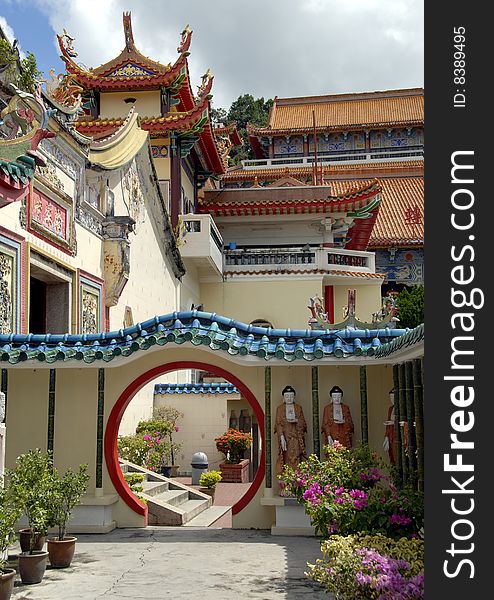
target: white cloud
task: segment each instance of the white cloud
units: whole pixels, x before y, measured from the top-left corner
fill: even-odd
[[[14,31],[7,21],[4,17],[0,15],[0,25],[8,41],[12,44],[16,38],[17,39]],[[20,57],[23,58],[25,57],[25,53],[23,51],[19,42],[18,41],[18,46]]]
[[[74,38],[79,60],[89,66],[97,66],[116,56],[124,45],[122,26],[122,11],[131,9],[136,44],[143,53],[162,62],[175,62],[181,29],[188,23],[194,31],[189,62],[193,84],[198,84],[201,75],[210,66],[216,77],[213,89],[215,106],[228,106],[238,95],[249,92],[258,97],[291,96],[418,86],[423,82],[423,0],[251,0],[244,2],[226,0],[166,2],[159,0],[33,0],[48,16],[53,31],[60,32],[65,28]]]

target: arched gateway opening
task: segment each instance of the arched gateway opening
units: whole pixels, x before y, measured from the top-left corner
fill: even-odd
[[[239,378],[222,368],[212,364],[193,361],[177,361],[164,364],[150,369],[139,376],[126,387],[119,397],[110,413],[105,433],[104,444],[105,460],[110,478],[118,494],[131,509],[138,514],[147,518],[147,505],[138,499],[131,491],[124,479],[119,464],[117,442],[120,424],[125,411],[130,402],[140,389],[157,377],[166,373],[183,369],[205,370],[225,379],[237,387],[248,402],[257,418],[261,440],[261,453],[258,470],[248,490],[232,507],[232,515],[237,514],[252,500],[262,483],[265,473],[265,438],[264,411],[253,393]]]

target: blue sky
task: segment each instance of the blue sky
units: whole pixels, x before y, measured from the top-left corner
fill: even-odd
[[[198,86],[202,74],[210,67],[215,77],[213,92],[215,106],[227,107],[241,94],[247,93],[266,98],[366,91],[423,86],[423,0],[250,0],[246,2],[231,0],[181,0],[172,2],[168,0],[0,0],[0,17],[4,17],[19,40],[23,51],[31,51],[36,55],[39,67],[48,79],[52,66],[58,74],[64,70],[55,43],[55,33],[61,33],[64,27],[75,39],[74,46],[79,54],[77,60],[93,68],[116,56],[123,47],[122,12],[131,9],[136,45],[147,56],[164,63],[175,62],[181,30],[188,23],[194,32],[189,63],[192,82]]]
[[[39,69],[47,74],[51,67],[62,70],[64,65],[59,58],[53,42],[55,35],[48,21],[48,17],[44,14],[35,6],[28,2],[20,3],[0,0],[0,16],[3,16],[13,30],[21,45],[21,49],[25,52],[31,51],[36,57]]]

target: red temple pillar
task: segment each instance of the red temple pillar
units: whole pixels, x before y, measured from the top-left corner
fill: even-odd
[[[325,311],[327,314],[327,318],[329,323],[334,323],[334,286],[330,285],[326,285],[324,288],[324,293]]]

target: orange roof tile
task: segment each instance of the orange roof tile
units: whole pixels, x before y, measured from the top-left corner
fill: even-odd
[[[335,270],[325,269],[316,269],[292,269],[254,270],[232,271],[225,271],[224,274],[226,277],[230,277],[238,275],[263,275],[304,274],[314,275],[315,274],[342,276],[347,276],[359,278],[380,279],[384,279],[386,274]]]
[[[334,176],[343,177],[347,174],[357,178],[362,174],[362,178],[368,177],[371,178],[375,177],[380,178],[383,171],[387,171],[396,172],[396,176],[411,174],[412,175],[419,175],[423,173],[424,163],[422,160],[413,160],[409,161],[389,161],[377,163],[368,163],[364,162],[356,164],[335,163],[330,166],[322,166],[325,179],[330,179]],[[312,178],[313,174],[313,169],[311,165],[307,167],[289,167],[285,168],[279,167],[261,169],[244,169],[241,167],[235,167],[228,170],[222,178],[225,183],[241,181],[253,181],[256,176],[261,181],[274,181],[288,175],[295,178],[305,177]]]
[[[370,126],[412,125],[423,123],[424,117],[424,100],[423,89],[419,88],[401,90],[391,90],[383,92],[374,92],[293,98],[275,98],[268,125],[265,129],[250,125],[249,132],[253,135],[266,135],[296,130],[313,130],[313,111],[315,115],[316,126],[317,130],[352,128]]]
[[[382,187],[382,198],[379,212],[369,242],[369,248],[386,247],[391,245],[402,246],[423,246],[424,234],[424,186],[422,177],[411,177],[409,178],[380,178],[380,183]],[[332,193],[342,193],[353,182],[343,180],[331,181]],[[411,210],[418,210],[421,222],[417,224],[407,222],[407,212]]]

